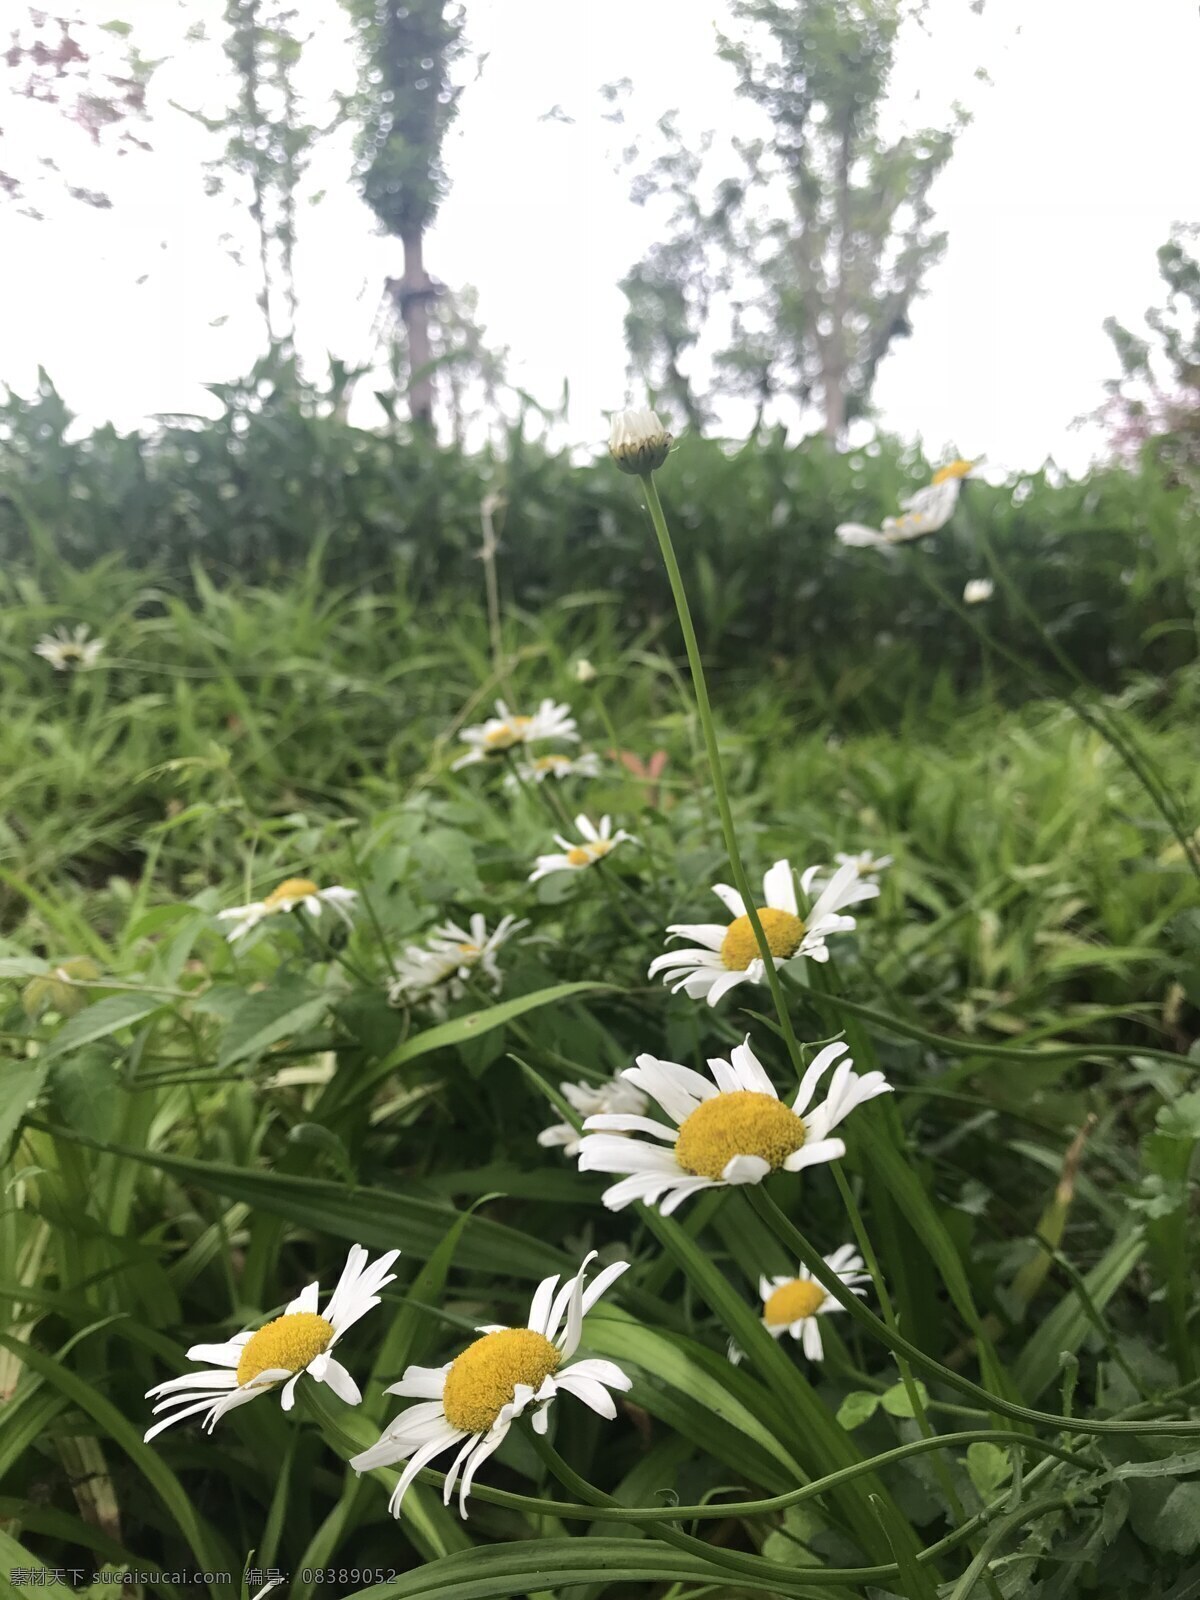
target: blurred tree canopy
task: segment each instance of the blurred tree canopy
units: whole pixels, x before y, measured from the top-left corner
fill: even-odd
[[[956,106],[950,125],[884,138],[879,114],[889,92],[900,26],[920,9],[897,0],[734,0],[738,34],[719,37],[719,54],[736,69],[738,93],[757,107],[771,127],[769,137],[731,141],[739,167],[706,192],[702,180],[712,139],[688,146],[670,115],[659,124],[666,151],[635,182],[634,199],[667,196],[673,206],[667,233],[626,276],[626,334],[633,370],[658,398],[696,427],[705,417],[707,401],[721,394],[752,398],[759,423],[772,399],[789,396],[802,410],[819,405],[827,438],[839,440],[849,422],[867,410],[877,371],[894,340],[910,333],[909,310],[947,242],[934,226],[929,190],[951,155],[966,114]],[[700,395],[682,363],[719,307],[729,335],[716,354],[710,394]]]
[[[1112,316],[1102,325],[1112,341],[1121,366],[1121,377],[1108,382],[1109,400],[1101,414],[1109,424],[1114,447],[1120,455],[1138,451],[1152,441],[1164,461],[1196,488],[1200,487],[1200,261],[1194,251],[1200,227],[1180,225],[1173,227],[1170,238],[1157,252],[1160,273],[1168,292],[1165,306],[1148,309],[1144,319],[1154,341],[1130,331]]]

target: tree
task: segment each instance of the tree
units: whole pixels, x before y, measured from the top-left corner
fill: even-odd
[[[1200,481],[1200,261],[1189,246],[1200,237],[1200,227],[1175,225],[1167,242],[1157,252],[1160,273],[1167,287],[1167,305],[1146,311],[1145,323],[1155,337],[1157,348],[1147,339],[1130,331],[1111,316],[1103,325],[1114,346],[1123,372],[1105,386],[1110,396],[1099,417],[1109,426],[1111,442],[1119,455],[1135,453],[1154,440],[1163,460],[1181,477],[1186,475],[1193,483]]]
[[[741,169],[717,183],[711,201],[702,198],[699,163],[665,119],[668,151],[641,182],[641,195],[669,195],[674,203],[667,242],[657,244],[626,278],[630,357],[653,391],[673,396],[686,415],[700,403],[686,395],[678,358],[697,341],[697,307],[710,310],[714,291],[720,292],[728,343],[713,355],[713,394],[751,396],[760,422],[770,401],[787,395],[802,409],[819,404],[827,437],[836,441],[868,406],[877,371],[894,340],[909,333],[909,311],[945,246],[945,235],[933,229],[929,190],[949,159],[965,116],[957,107],[950,126],[883,138],[878,115],[888,93],[901,23],[916,12],[902,0],[734,0],[733,17],[745,27],[737,37],[719,37],[719,53],[736,71],[738,93],[762,113],[771,131],[762,138],[731,141]]]
[[[0,129],[0,195],[16,202],[25,215],[42,221],[41,196],[58,184],[74,199],[105,210],[112,204],[106,191],[69,179],[47,147],[56,143],[32,117],[15,115],[18,108],[32,113],[49,110],[81,131],[92,147],[114,146],[118,155],[149,148],[133,129],[147,120],[146,89],[155,64],[144,60],[130,40],[131,28],[117,19],[96,26],[77,16],[55,15],[27,5],[19,18],[17,6],[11,12],[7,47],[0,51],[0,61],[7,70],[12,106]]]
[[[463,51],[463,11],[453,0],[345,0],[359,38],[362,67],[359,91],[349,107],[359,122],[358,175],[364,197],[385,232],[402,241],[404,269],[393,293],[407,334],[409,407],[412,419],[419,427],[432,428],[434,351],[430,333],[431,308],[441,289],[425,268],[424,241],[448,187],[441,159],[442,142],[457,112],[459,90],[451,82],[451,68]]]

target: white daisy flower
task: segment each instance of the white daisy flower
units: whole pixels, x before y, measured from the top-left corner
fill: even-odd
[[[217,913],[218,920],[233,924],[227,938],[231,943],[245,936],[266,918],[301,908],[314,918],[318,918],[324,905],[334,910],[348,925],[352,925],[350,910],[358,897],[355,890],[336,885],[321,889],[311,880],[300,878],[288,878],[261,901],[226,909]]]
[[[506,914],[489,934],[485,915],[476,913],[471,916],[468,930],[448,921],[434,929],[427,946],[409,946],[398,962],[395,977],[388,990],[389,1001],[396,1006],[426,996],[444,1007],[445,1001],[461,998],[471,974],[481,972],[495,994],[501,990],[503,979],[496,953],[514,934],[528,926],[528,920]]]
[[[464,1517],[471,1483],[479,1467],[503,1442],[514,1420],[533,1407],[533,1429],[544,1434],[548,1426],[548,1408],[559,1392],[573,1394],[605,1419],[613,1420],[617,1412],[609,1390],[628,1391],[632,1382],[614,1363],[596,1358],[570,1362],[580,1343],[583,1317],[630,1263],[619,1261],[603,1269],[585,1291],[584,1276],[596,1252],[589,1253],[577,1275],[560,1288],[558,1275],[543,1280],[534,1294],[527,1326],[517,1329],[492,1325],[476,1330],[483,1335],[451,1362],[440,1368],[411,1366],[388,1392],[424,1402],[408,1408],[384,1431],[378,1443],[349,1460],[356,1472],[407,1462],[388,1505],[397,1516],[404,1496],[416,1475],[438,1454],[460,1445],[444,1482],[443,1497],[447,1506],[461,1472],[459,1510]]]
[[[824,1350],[818,1318],[827,1314],[843,1311],[844,1307],[815,1280],[807,1268],[801,1264],[794,1279],[784,1276],[760,1278],[759,1293],[763,1303],[763,1325],[776,1340],[780,1339],[786,1334],[802,1342],[804,1354],[811,1361],[823,1360]],[[857,1295],[865,1295],[866,1290],[859,1285],[870,1281],[863,1260],[852,1245],[847,1244],[822,1259],[844,1285]]]
[[[602,1195],[605,1206],[618,1211],[636,1200],[656,1205],[668,1216],[690,1195],[711,1187],[758,1183],[775,1170],[795,1172],[845,1155],[844,1141],[828,1135],[857,1106],[892,1089],[880,1071],[856,1075],[844,1042],[827,1045],[814,1058],[790,1107],[783,1103],[747,1041],[733,1050],[730,1060],[708,1059],[712,1082],[690,1068],[645,1054],[623,1075],[657,1102],[673,1127],[643,1116],[604,1113],[587,1118],[579,1156],[579,1170],[626,1174]],[[839,1061],[823,1101],[809,1109],[820,1079],[835,1061]],[[661,1144],[617,1135],[646,1134]]]
[[[980,465],[982,458],[974,462],[958,459],[935,472],[929,485],[901,500],[902,515],[885,518],[879,530],[855,523],[842,523],[836,529],[836,535],[845,545],[883,547],[917,538],[938,531],[949,521],[955,510],[963,481]]]
[[[586,1082],[560,1082],[560,1092],[581,1118],[608,1113],[642,1115],[648,1108],[648,1098],[638,1089],[625,1081],[621,1075],[616,1075],[607,1083],[599,1085]],[[578,1155],[582,1137],[570,1123],[560,1123],[542,1130],[538,1136],[538,1144],[544,1148],[562,1148],[565,1156],[572,1158]]]
[[[643,474],[660,468],[667,458],[673,438],[652,409],[620,411],[612,416],[609,446],[610,454],[621,470],[634,474]]]
[[[712,886],[734,919],[728,924],[670,924],[667,935],[694,941],[688,948],[668,951],[653,960],[647,974],[652,977],[661,972],[674,993],[682,989],[693,998],[706,998],[710,1007],[741,982],[763,983],[766,969],[741,895],[727,884]],[[788,860],[778,860],[763,877],[764,904],[755,908],[776,968],[799,956],[822,962],[828,960],[827,937],[856,928],[855,918],[843,914],[844,908],[879,895],[878,885],[864,881],[853,864],[841,865],[820,889],[809,911],[800,914],[792,868]],[[800,878],[804,895],[817,889],[822,867],[809,867]]]
[[[520,715],[512,713],[503,700],[496,700],[496,716],[479,725],[463,729],[458,737],[472,748],[452,764],[453,770],[501,756],[512,749],[546,739],[578,740],[576,724],[568,706],[546,697],[533,715]]]
[[[582,777],[593,778],[601,776],[602,770],[599,756],[594,752],[585,752],[573,757],[558,753],[543,755],[518,764],[516,770],[507,774],[504,780],[506,787],[519,788],[522,783],[539,784],[549,779],[561,780],[570,777]]]
[[[991,599],[994,593],[994,584],[992,580],[987,578],[976,578],[967,581],[964,587],[962,598],[965,604],[969,605],[982,603]]]
[[[577,841],[555,834],[555,841],[560,847],[560,852],[537,856],[529,881],[534,882],[550,874],[561,871],[575,871],[588,868],[604,858],[622,842],[637,842],[635,838],[622,828],[613,835],[611,819],[608,815],[602,817],[598,827],[591,822],[586,815],[580,814],[573,821],[581,839]]]
[[[105,639],[89,637],[90,631],[87,625],[79,625],[72,632],[60,627],[51,634],[44,635],[34,647],[34,653],[52,664],[56,671],[85,670],[92,668],[105,648]]]
[[[347,1404],[358,1405],[362,1397],[350,1374],[330,1353],[340,1336],[379,1303],[380,1291],[396,1277],[389,1270],[401,1252],[392,1250],[368,1265],[368,1252],[357,1243],[349,1252],[342,1273],[323,1314],[318,1312],[319,1285],[311,1282],[286,1308],[284,1313],[257,1330],[245,1330],[224,1344],[199,1344],[189,1349],[188,1358],[211,1364],[208,1369],[188,1373],[153,1387],[146,1398],[160,1397],[153,1413],[171,1412],[144,1434],[146,1443],[168,1427],[196,1413],[206,1411],[203,1426],[209,1433],[222,1416],[282,1383],[281,1406],[286,1411],[293,1407],[295,1386],[303,1373],[328,1386]]]

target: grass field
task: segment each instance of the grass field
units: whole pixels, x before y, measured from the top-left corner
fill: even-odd
[[[1105,733],[1131,737],[1190,831],[1199,810],[1193,667],[1126,683],[1118,697],[1017,698],[1002,663],[1010,609],[986,607],[974,687],[942,680],[842,708],[787,662],[721,665],[710,684],[738,848],[753,884],[780,858],[799,873],[842,852],[894,857],[822,962],[788,962],[778,980],[803,1063],[834,1038],[892,1087],[845,1119],[845,1159],[694,1194],[673,1214],[601,1204],[612,1179],[537,1139],[573,1114],[559,1084],[604,1085],[643,1052],[704,1072],[745,1038],[790,1104],[795,1060],[767,983],[742,985],[713,1008],[646,976],[671,924],[730,920],[710,889],[731,876],[700,712],[673,626],[627,627],[620,607],[590,592],[487,618],[483,583],[430,604],[401,579],[330,583],[318,561],[258,587],[126,566],[49,564],[45,554],[0,576],[0,979],[4,1010],[3,1394],[1,1543],[15,1568],[142,1570],[144,1592],[179,1597],[194,1570],[221,1599],[276,1568],[293,1596],[381,1587],[379,1596],[888,1595],[1192,1595],[1200,1540],[1200,1430],[1193,1175],[1200,1114],[1192,1063],[1200,974],[1196,879],[1185,848]],[[583,1354],[623,1373],[612,1420],[564,1392],[543,1438],[521,1417],[475,1479],[465,1521],[437,1489],[451,1457],[434,1459],[389,1515],[399,1465],[347,1467],[412,1400],[384,1394],[410,1364],[442,1367],[490,1324],[524,1325],[538,1280],[575,1271],[630,1262],[583,1323]],[[401,1253],[381,1303],[337,1346],[363,1404],[303,1379],[290,1412],[268,1394],[202,1432],[196,1416],[147,1442],[154,1386],[191,1369],[185,1350],[261,1327],[314,1280],[331,1290],[351,1245]],[[867,1258],[858,1312],[822,1319],[823,1359],[764,1331],[759,1282],[846,1245]],[[545,698],[569,703],[581,738],[537,748],[596,755],[599,776],[521,777],[522,751],[454,769],[498,695],[527,715]],[[634,835],[603,859],[529,883],[535,861],[580,812]],[[263,899],[289,879],[354,890],[352,910],[269,911],[243,939],[219,912]],[[477,913],[522,923],[489,963],[475,951],[414,966],[413,948]],[[57,672],[32,649],[51,626],[83,624],[106,641],[94,667]],[[630,482],[622,513],[654,543]],[[704,583],[680,540],[685,582]]]

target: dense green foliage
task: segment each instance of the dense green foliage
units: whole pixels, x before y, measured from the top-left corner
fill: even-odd
[[[794,1227],[825,1252],[853,1237],[830,1167],[692,1200],[675,1219],[601,1208],[602,1179],[536,1143],[561,1080],[601,1081],[646,1050],[699,1068],[749,1031],[782,1093],[792,1079],[765,988],[744,988],[714,1011],[645,979],[668,922],[714,915],[709,885],[729,876],[695,712],[636,487],[608,466],[574,467],[533,447],[471,460],[362,433],[286,404],[146,444],[108,434],[73,443],[49,394],[31,416],[9,408],[0,604],[0,994],[7,1205],[0,1223],[7,1426],[0,1465],[10,1563],[291,1573],[290,1594],[354,1593],[383,1573],[387,1594],[453,1597],[847,1593],[1039,1595],[1172,1592],[1200,1549],[1194,1411],[1196,1282],[1188,1237],[1198,1120],[1190,1056],[1200,995],[1195,882],[1178,846],[1110,746],[1053,698],[1003,705],[1021,681],[920,583],[925,566],[954,592],[976,570],[968,518],[985,515],[1036,605],[1063,623],[1058,637],[1125,682],[1125,716],[1189,817],[1200,799],[1190,742],[1195,636],[1183,603],[1191,530],[1169,492],[1131,474],[1032,490],[1020,505],[972,483],[958,522],[927,551],[838,551],[829,530],[840,515],[887,510],[918,466],[892,450],[839,461],[817,450],[684,444],[659,476],[713,660],[720,735],[741,851],[754,878],[782,854],[799,867],[865,848],[897,859],[830,963],[788,978],[789,1012],[804,1042],[846,1032],[860,1070],[881,1066],[897,1091],[846,1122],[847,1176],[917,1367],[907,1377],[889,1330],[830,1318],[821,1366],[761,1333],[758,1275],[795,1271]],[[449,1362],[479,1323],[522,1322],[537,1278],[576,1267],[589,1247],[634,1264],[585,1323],[584,1350],[622,1366],[633,1386],[611,1424],[567,1398],[553,1407],[553,1446],[586,1481],[561,1484],[520,1428],[478,1476],[465,1524],[426,1480],[388,1517],[389,1470],[358,1478],[344,1465],[403,1405],[381,1394],[407,1364]],[[353,1410],[307,1379],[293,1414],[262,1397],[203,1434],[191,1421],[143,1446],[151,1384],[187,1370],[186,1347],[260,1324],[317,1276],[327,1291],[353,1241],[401,1251],[400,1280],[339,1349],[367,1397]],[[523,709],[547,695],[570,701],[604,775],[520,789],[492,764],[451,771],[458,736],[501,693]],[[386,997],[395,959],[444,918],[529,919],[500,955],[503,992],[474,982],[441,1013]],[[238,945],[214,915],[298,875],[360,891],[353,927],[281,916]],[[637,836],[600,869],[528,885],[531,863],[577,810],[610,814]],[[500,659],[493,656],[475,547],[480,497],[505,491]],[[107,639],[94,668],[58,674],[31,649],[50,625],[83,623]],[[919,1439],[923,1424],[946,1438],[789,1504],[741,1514],[726,1501],[776,1496]],[[610,1494],[652,1525],[614,1521],[591,1494]]]
[[[198,567],[219,587],[232,577],[267,584],[316,562],[331,582],[389,594],[398,587],[413,606],[473,604],[480,591],[480,503],[497,494],[503,593],[527,611],[587,593],[589,607],[610,607],[619,636],[653,638],[674,653],[679,639],[667,584],[648,539],[645,519],[608,463],[576,464],[513,431],[503,447],[466,455],[399,433],[364,432],[339,421],[339,396],[299,391],[290,368],[265,365],[243,384],[213,386],[223,410],[219,420],[179,419],[149,437],[103,429],[82,438],[48,382],[29,406],[13,400],[0,412],[0,556],[53,572],[56,553],[82,565],[110,555],[183,585]],[[910,547],[885,556],[840,547],[832,530],[842,518],[876,523],[930,475],[920,456],[887,442],[840,456],[815,439],[797,446],[774,434],[738,449],[684,435],[663,490],[689,560],[697,627],[713,670],[749,685],[768,673],[786,699],[816,714],[891,720],[948,688],[977,680],[987,660],[970,630],[950,618],[931,581],[958,597],[966,579],[984,572],[969,533],[978,518],[1055,636],[1093,680],[1114,688],[1141,673],[1166,674],[1194,657],[1193,607],[1200,564],[1200,528],[1187,492],[1154,470],[1104,470],[1076,483],[1038,472],[1002,489],[970,483],[963,511],[929,556]],[[992,622],[1018,653],[1050,667],[1043,644],[1020,618],[1001,613]],[[993,659],[1005,695],[1028,693],[1027,684]]]

